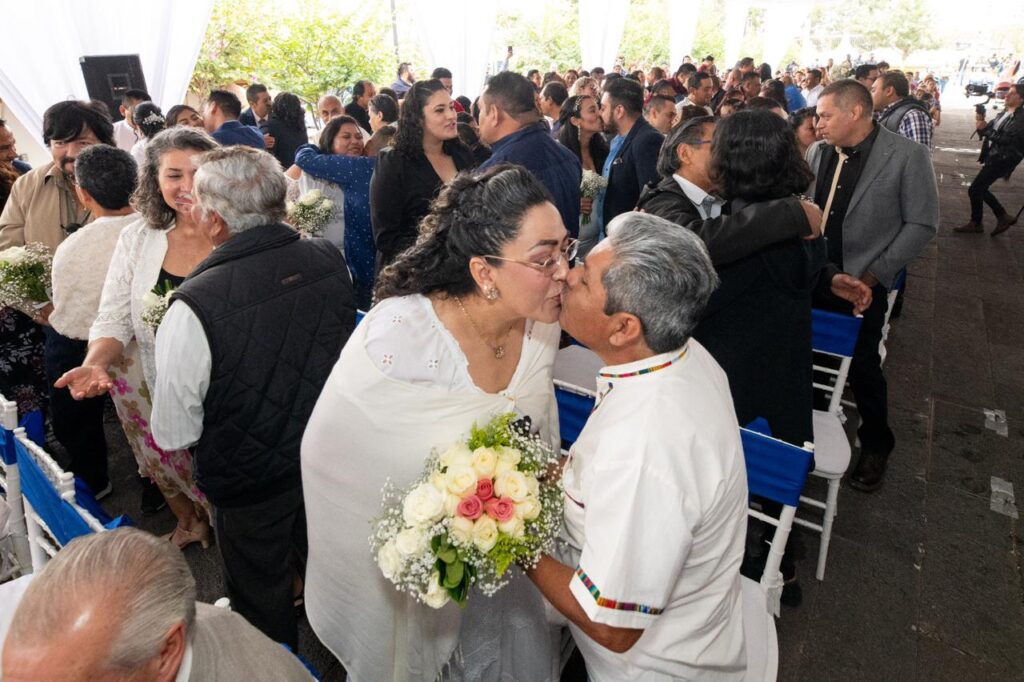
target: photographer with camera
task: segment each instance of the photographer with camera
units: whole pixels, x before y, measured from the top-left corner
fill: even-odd
[[[990,235],[994,236],[1004,232],[1016,223],[1017,218],[1010,216],[989,189],[992,184],[1000,178],[1008,179],[1024,156],[1024,111],[1021,106],[1024,95],[1024,84],[1014,84],[1006,95],[1004,111],[990,122],[986,122],[983,108],[977,111],[976,126],[978,134],[982,139],[982,147],[979,161],[983,166],[968,190],[971,204],[971,220],[964,225],[953,230],[957,233],[982,233],[983,202],[991,208],[997,219],[997,225]]]

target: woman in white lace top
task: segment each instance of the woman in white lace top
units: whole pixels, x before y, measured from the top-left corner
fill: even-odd
[[[145,321],[147,293],[175,288],[212,250],[212,243],[191,218],[193,180],[196,156],[218,146],[205,132],[189,127],[174,127],[155,136],[147,146],[133,205],[144,218],[125,228],[115,248],[102,293],[98,315],[89,332],[89,350],[82,366],[64,374],[57,386],[67,385],[75,398],[91,397],[110,390],[142,475],[150,478],[158,485],[179,523],[168,538],[181,548],[196,541],[208,546],[210,533],[206,500],[193,481],[190,452],[184,450],[168,452],[158,448],[150,432],[149,423],[152,405],[149,387],[155,385],[154,343],[156,329]]]
[[[342,662],[351,681],[392,680],[432,682],[443,673],[445,679],[558,681],[562,631],[549,628],[541,596],[516,568],[512,582],[490,599],[475,591],[464,610],[453,604],[436,611],[393,589],[373,560],[367,542],[371,519],[380,514],[382,486],[387,478],[401,489],[419,476],[430,450],[463,438],[471,426],[511,410],[529,417],[542,436],[557,447],[558,429],[551,370],[558,345],[561,290],[575,248],[546,189],[519,166],[498,166],[477,175],[458,175],[443,191],[422,223],[420,240],[381,273],[376,294],[379,301],[353,333],[320,396],[303,438],[302,466],[309,546],[306,581],[306,613],[316,634]]]

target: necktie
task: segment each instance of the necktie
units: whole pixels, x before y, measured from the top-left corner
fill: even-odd
[[[845,162],[848,157],[842,150],[837,147],[836,150],[838,154],[838,160],[827,199],[823,211],[823,215],[821,227],[822,234],[824,234],[837,187]]]
[[[704,219],[707,219],[711,217],[711,212],[715,202],[715,198],[711,195],[706,195],[702,200],[700,204]]]

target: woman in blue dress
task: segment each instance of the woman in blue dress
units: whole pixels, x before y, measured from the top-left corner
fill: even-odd
[[[337,186],[344,195],[342,234],[333,236],[342,240],[344,254],[353,279],[357,305],[363,311],[370,308],[375,275],[375,262],[376,254],[370,217],[369,186],[376,159],[363,156],[365,149],[358,124],[350,116],[337,116],[327,124],[317,146],[307,144],[299,148],[295,156],[295,164],[308,176]]]

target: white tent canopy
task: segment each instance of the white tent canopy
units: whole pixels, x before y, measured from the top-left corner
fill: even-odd
[[[29,133],[36,144],[41,142],[43,112],[52,104],[69,98],[88,99],[88,93],[79,63],[80,56],[139,54],[149,93],[157,104],[165,107],[183,102],[213,5],[213,0],[190,0],[186,2],[167,0],[150,0],[143,6],[131,6],[112,0],[30,0],[4,3],[4,40],[0,42],[0,98]],[[19,140],[20,144],[27,145],[30,140]]]

